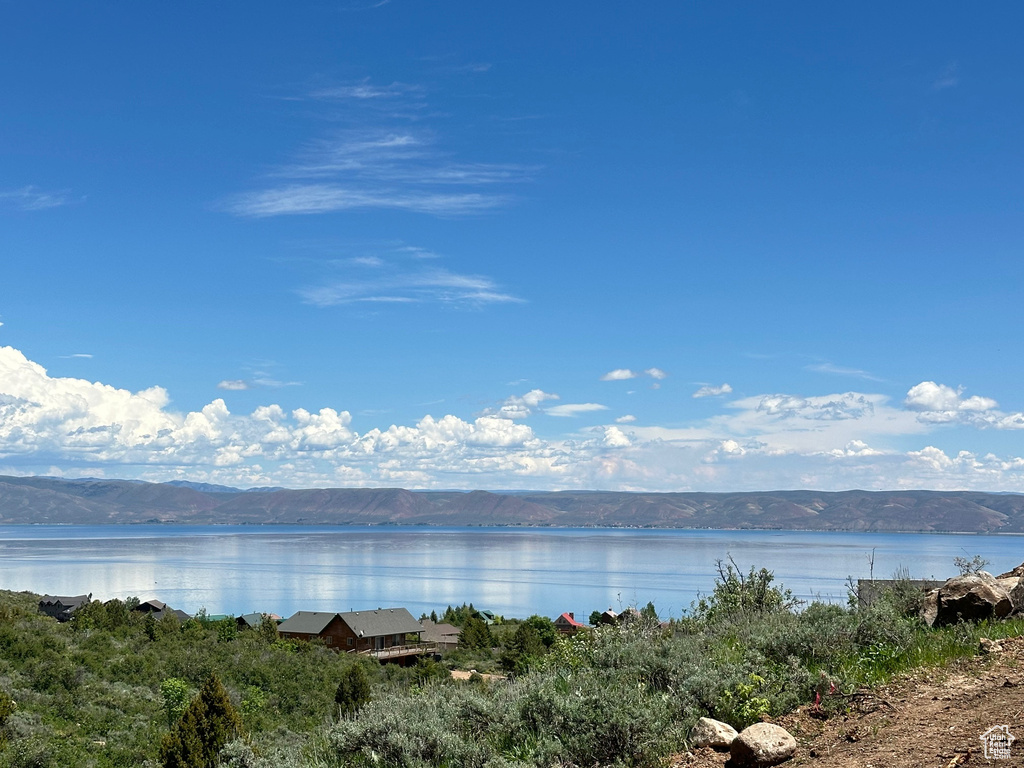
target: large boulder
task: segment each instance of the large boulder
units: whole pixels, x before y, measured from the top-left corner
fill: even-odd
[[[959,621],[977,621],[993,618],[1004,618],[1012,612],[1013,604],[1010,595],[1000,582],[989,574],[981,573],[955,577],[950,579],[942,586],[926,595],[921,617],[931,626],[940,626],[957,623]]]
[[[757,723],[743,730],[732,743],[730,749],[731,765],[741,768],[763,768],[781,763],[791,758],[796,750],[796,740],[790,733],[780,726],[769,723]]]
[[[1013,577],[1024,577],[1024,562],[1022,564],[1007,572],[999,575],[997,578],[1002,579]]]
[[[737,737],[738,733],[734,728],[726,723],[708,717],[701,717],[694,727],[691,733],[691,742],[694,747],[710,747],[717,750],[728,750],[733,741]]]

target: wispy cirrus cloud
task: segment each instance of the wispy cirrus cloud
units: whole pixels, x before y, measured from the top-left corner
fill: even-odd
[[[293,155],[293,159],[269,173],[268,178],[279,182],[235,195],[222,203],[222,207],[235,215],[253,217],[325,213],[361,209],[395,209],[440,216],[464,216],[506,205],[512,198],[507,186],[530,180],[540,167],[511,163],[498,163],[462,159],[445,147],[441,135],[429,125],[433,116],[427,108],[424,89],[397,81],[383,86],[363,80],[313,89],[306,97],[340,113],[331,118],[347,122],[351,126],[310,141]]]
[[[829,362],[822,362],[805,366],[806,370],[819,373],[828,374],[858,378],[869,381],[882,381],[882,379],[866,371],[854,368],[839,366]]]
[[[608,410],[608,407],[602,404],[592,403],[569,403],[555,406],[544,409],[547,415],[559,417],[575,417],[587,413]]]
[[[396,209],[438,215],[464,215],[494,208],[503,202],[502,197],[472,193],[450,194],[382,189],[366,191],[335,184],[317,184],[313,185],[292,185],[238,195],[228,203],[228,210],[238,215],[261,218],[283,215],[318,214],[358,209]]]
[[[0,207],[8,207],[23,211],[37,211],[55,208],[65,205],[70,202],[68,190],[44,191],[33,185],[29,185],[18,189],[0,191]]]
[[[954,61],[946,65],[938,76],[932,81],[931,88],[932,91],[940,91],[956,87],[960,82],[959,67],[958,63]]]
[[[354,83],[335,85],[314,89],[307,94],[310,99],[338,100],[355,99],[359,100],[374,99],[396,99],[404,96],[422,94],[423,90],[421,87],[396,81],[386,85],[374,85],[368,77]]]
[[[349,270],[344,277],[326,281],[322,284],[301,289],[299,293],[305,303],[321,307],[358,303],[436,303],[477,306],[498,303],[522,303],[524,300],[502,290],[495,280],[484,275],[461,274],[441,268],[423,268],[417,265],[410,268],[405,265],[388,262],[371,263],[364,259],[362,266],[367,268]]]

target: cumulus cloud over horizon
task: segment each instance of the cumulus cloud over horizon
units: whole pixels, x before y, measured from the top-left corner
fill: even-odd
[[[101,475],[152,480],[187,479],[236,485],[280,485],[294,487],[401,485],[408,487],[585,488],[632,490],[753,490],[771,487],[811,487],[826,490],[847,487],[1024,490],[1024,458],[942,448],[926,437],[910,450],[893,448],[893,439],[907,440],[939,429],[1011,426],[1020,415],[1000,412],[995,401],[928,381],[913,387],[902,404],[876,393],[847,392],[828,395],[763,394],[723,404],[722,412],[710,418],[674,426],[637,426],[630,414],[563,434],[540,434],[524,421],[534,414],[565,417],[602,414],[606,405],[588,402],[547,405],[559,396],[538,388],[507,398],[473,417],[425,414],[412,424],[394,424],[356,431],[350,410],[326,407],[285,409],[276,404],[262,405],[247,414],[232,413],[222,398],[187,413],[175,411],[165,388],[156,385],[136,392],[82,379],[51,377],[43,367],[12,347],[0,347],[0,468],[9,473]],[[968,415],[952,422],[919,417],[947,413]]]

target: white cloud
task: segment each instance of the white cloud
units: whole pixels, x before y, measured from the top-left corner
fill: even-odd
[[[605,445],[611,448],[625,448],[630,447],[632,443],[625,433],[620,428],[613,426],[605,426],[603,441]]]
[[[627,414],[616,418],[616,423],[632,423],[636,421],[636,416],[631,414]]]
[[[962,423],[1011,429],[1024,427],[1024,414],[1018,413],[1006,414],[998,410],[998,403],[994,399],[978,396],[962,397],[963,388],[954,388],[931,381],[924,381],[909,389],[904,403],[907,408],[917,413],[917,418],[922,422],[939,424]]]
[[[930,381],[925,381],[909,389],[905,402],[906,406],[913,410],[925,412],[933,411],[956,411],[961,409],[962,402],[960,396],[962,389],[956,389]],[[998,405],[991,400],[993,409]]]
[[[529,417],[541,403],[550,400],[559,400],[559,395],[545,392],[539,389],[534,389],[521,396],[512,396],[502,401],[497,408],[488,409],[481,415],[496,416],[506,419],[523,419]]]
[[[638,377],[639,374],[629,369],[615,369],[601,376],[601,381],[619,381],[632,379]]]
[[[635,426],[625,417],[563,436],[541,437],[521,420],[558,397],[539,388],[514,396],[470,420],[454,414],[425,415],[413,423],[355,429],[350,411],[333,408],[284,408],[275,404],[259,406],[250,413],[232,413],[221,398],[185,414],[172,410],[168,393],[159,385],[134,392],[83,379],[54,377],[14,348],[0,346],[0,462],[7,473],[201,480],[242,486],[405,485],[416,487],[519,488],[605,488],[627,490],[762,490],[772,488],[919,488],[1024,491],[1024,457],[936,447],[927,437],[909,450],[901,446],[942,426],[877,393],[850,392],[827,395],[765,394],[729,402],[717,416],[677,427]],[[1021,415],[970,409],[988,405],[936,386],[918,389],[912,399],[918,406],[960,408],[985,420],[959,422],[942,429],[946,440],[955,442],[956,430],[993,426]],[[571,403],[546,407],[549,415],[573,416],[607,410],[597,403]]]
[[[218,389],[229,391],[242,391],[250,389],[249,383],[244,380],[236,379],[234,380],[223,380],[216,385]]]
[[[577,404],[563,404],[545,409],[545,413],[552,416],[561,417],[575,417],[585,413],[608,410],[607,406],[601,404],[591,403],[581,403]]]
[[[732,393],[733,389],[728,383],[724,383],[718,386],[706,385],[703,386],[692,395],[693,398],[701,398],[715,396]]]
[[[646,375],[657,380],[662,380],[668,377],[667,373],[661,369],[654,367],[646,369],[641,373],[627,368],[614,369],[601,376],[600,381],[619,381],[628,380],[640,377],[642,375]]]

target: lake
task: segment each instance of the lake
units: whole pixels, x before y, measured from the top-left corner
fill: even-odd
[[[416,616],[466,601],[503,615],[524,617],[536,613],[552,617],[569,610],[585,620],[591,611],[654,603],[662,617],[681,615],[699,595],[712,591],[716,561],[730,556],[745,570],[753,565],[774,571],[777,580],[801,598],[845,602],[848,578],[870,577],[886,578],[903,566],[916,578],[943,578],[956,574],[953,557],[981,555],[995,574],[1024,562],[1024,537],[998,535],[615,529],[245,526],[32,526],[0,526],[0,588],[63,595],[92,593],[95,599],[125,598],[158,599],[192,614],[203,607],[212,615],[270,611],[286,617],[297,610],[343,611],[405,605]]]

